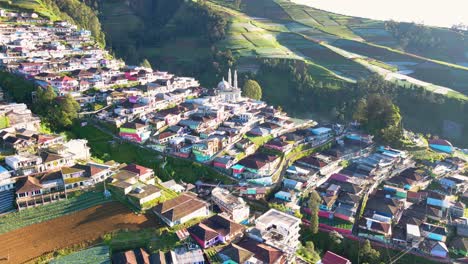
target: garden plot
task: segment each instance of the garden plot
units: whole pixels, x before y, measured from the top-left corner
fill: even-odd
[[[65,256],[61,257],[50,262],[52,264],[110,264],[110,250],[108,246],[98,246],[87,249]]]

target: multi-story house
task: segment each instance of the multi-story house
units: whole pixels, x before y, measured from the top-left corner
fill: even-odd
[[[248,220],[250,212],[249,206],[246,203],[242,198],[234,196],[228,190],[221,188],[217,187],[212,190],[212,194],[211,198],[214,203],[235,222],[240,223]]]
[[[275,209],[271,209],[259,217],[255,221],[255,227],[248,232],[249,236],[268,245],[276,247],[280,249],[291,257],[295,255],[295,253],[298,248],[300,243],[299,238],[299,234],[301,219]]]

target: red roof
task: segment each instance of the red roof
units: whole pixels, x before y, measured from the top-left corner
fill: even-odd
[[[328,250],[322,259],[322,263],[325,264],[346,264],[351,263],[349,260],[330,251],[329,252]]]
[[[140,176],[145,174],[151,171],[151,169],[135,164],[130,164],[121,169],[124,170],[129,171],[138,174]]]
[[[349,178],[348,176],[342,174],[336,173],[332,175],[331,175],[330,179],[331,179],[341,182],[348,182]]]

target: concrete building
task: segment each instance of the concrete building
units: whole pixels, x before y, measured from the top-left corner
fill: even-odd
[[[264,243],[278,248],[287,254],[289,258],[293,258],[295,253],[298,248],[300,242],[299,239],[299,233],[301,221],[300,219],[286,213],[273,209],[271,209],[256,219],[254,228],[249,231],[249,236]]]
[[[249,218],[250,211],[249,207],[243,199],[230,194],[228,190],[217,187],[212,190],[212,201],[235,222],[239,223],[244,221]]]

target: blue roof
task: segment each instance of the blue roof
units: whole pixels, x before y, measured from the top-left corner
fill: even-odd
[[[245,167],[239,164],[234,164],[236,165],[232,166],[232,169],[239,170],[244,168]]]
[[[284,184],[291,185],[295,185],[299,182],[291,179],[287,179],[287,178],[283,180]]]
[[[316,135],[325,134],[325,133],[329,133],[331,130],[330,128],[322,127],[318,127],[320,128],[315,128],[311,129],[311,132]]]
[[[0,164],[0,173],[4,173],[9,171],[8,170],[2,166]]]

